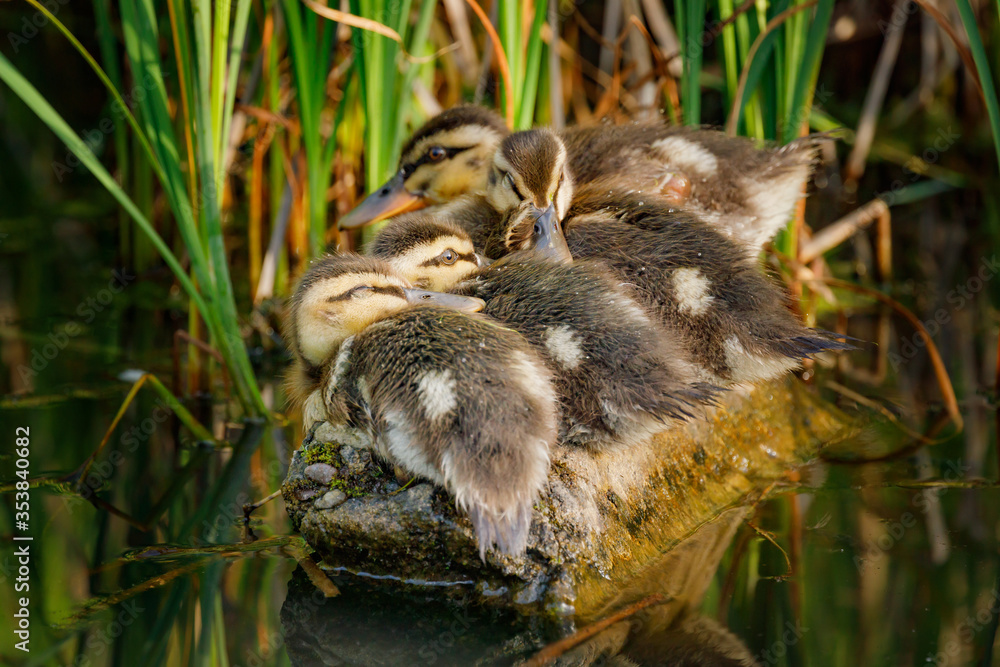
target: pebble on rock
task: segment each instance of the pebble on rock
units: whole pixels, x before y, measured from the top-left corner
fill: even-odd
[[[315,509],[323,510],[335,508],[347,500],[347,495],[342,490],[336,489],[327,492],[318,500],[313,505]]]
[[[336,468],[326,463],[315,463],[305,467],[304,474],[307,478],[324,485],[329,485],[333,479],[337,472]]]

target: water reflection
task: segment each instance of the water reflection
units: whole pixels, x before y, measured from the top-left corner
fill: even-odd
[[[442,595],[430,587],[420,588],[355,576],[334,576],[342,595],[326,599],[299,568],[292,578],[281,614],[286,650],[294,666],[422,664],[431,665],[505,665],[522,664],[559,637],[559,629],[544,616],[522,617],[512,612],[480,606],[453,594]],[[607,618],[637,602],[654,601],[640,610],[566,649],[552,645],[557,665],[731,665],[752,664],[751,651],[729,630],[698,611],[722,558],[750,509],[738,508],[727,511],[685,539],[639,577],[623,585],[617,595],[608,600],[601,615]]]

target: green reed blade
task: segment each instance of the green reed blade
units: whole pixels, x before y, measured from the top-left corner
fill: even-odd
[[[236,98],[236,88],[247,31],[251,6],[250,0],[237,0],[237,8],[234,21],[231,40],[227,61],[228,72],[223,107],[226,111],[223,119],[220,138],[220,147],[218,160],[219,182],[220,188],[225,178],[227,167],[225,160],[229,146],[231,126]]]
[[[677,0],[676,10],[681,52],[683,60],[683,70],[681,86],[681,95],[685,125],[696,126],[701,123],[701,76],[703,56],[702,38],[706,14],[706,0]]]
[[[145,645],[142,651],[143,663],[152,665],[161,664],[166,656],[166,644],[182,610],[182,604],[190,592],[191,584],[191,578],[181,578],[174,583],[163,605],[157,611],[156,621],[147,637]]]
[[[37,0],[28,0],[37,10],[47,17],[50,22],[60,31],[71,44],[83,57],[113,97],[126,120],[132,127],[151,164],[162,181],[162,169],[146,135],[142,130],[119,92],[118,88],[87,50],[62,22]],[[96,10],[98,14],[99,32],[110,31],[109,25],[103,29],[99,26],[106,25],[106,6]],[[102,37],[102,51],[106,48],[108,53],[113,53],[113,47],[106,44],[108,37]],[[117,63],[113,56],[105,59],[116,64],[114,74],[116,80],[120,80],[120,76],[117,71]],[[103,1],[96,4],[103,5]],[[119,122],[117,116],[114,121]],[[100,15],[104,12],[103,19]]]
[[[219,147],[223,139],[218,136],[223,125],[223,116],[231,116],[234,108],[225,105],[225,87],[222,83],[229,35],[229,11],[220,11],[216,18],[216,27],[211,31],[211,9],[207,0],[195,0],[192,6],[195,16],[194,43],[198,66],[193,106],[198,125],[197,144],[198,167],[201,185],[199,233],[209,261],[211,282],[206,283],[210,288],[215,306],[215,320],[209,322],[214,341],[230,368],[237,395],[250,415],[264,415],[268,413],[261,396],[240,333],[222,222],[222,188],[224,184],[224,158],[218,159]]]
[[[501,45],[507,57],[511,80],[511,94],[513,98],[514,108],[518,108],[521,95],[521,84],[523,77],[523,72],[520,54],[522,49],[521,32],[521,0],[498,0],[499,4],[497,13],[498,33],[500,37]],[[506,105],[507,92],[501,89],[501,102]]]
[[[543,44],[541,37],[541,30],[548,14],[548,2],[553,0],[536,0],[535,13],[529,37],[523,82],[521,88],[521,98],[515,118],[515,129],[526,129],[531,127],[534,117],[535,106],[538,90]]]
[[[1000,162],[1000,107],[987,55],[984,48],[977,21],[968,0],[956,0],[961,20],[969,40],[969,44],[983,91],[993,138],[995,151]],[[1000,1],[997,5],[1000,14]]]
[[[803,61],[797,73],[793,97],[782,122],[781,137],[784,143],[788,143],[797,137],[803,120],[807,117],[808,109],[811,104],[820,65],[825,47],[829,25],[833,10],[834,0],[819,0],[809,27]]]
[[[730,24],[723,28],[722,35],[721,47],[724,64],[726,87],[726,100],[729,107],[733,104],[739,77],[738,54],[736,42],[736,25]],[[730,17],[734,11],[733,0],[719,0],[718,7],[720,21],[724,21]]]
[[[392,155],[397,162],[404,141],[406,137],[406,127],[412,103],[413,96],[408,92],[412,90],[414,80],[422,68],[429,66],[411,62],[403,77],[401,89],[404,93],[400,99],[400,111],[397,118],[392,149]],[[429,50],[428,36],[433,18],[437,0],[423,0],[410,42],[409,51],[414,56],[423,56],[428,54]]]

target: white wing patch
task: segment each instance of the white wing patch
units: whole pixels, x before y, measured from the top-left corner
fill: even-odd
[[[418,390],[421,403],[429,420],[434,421],[441,419],[453,411],[457,404],[456,383],[450,369],[439,371],[427,371],[418,378]]]
[[[732,381],[739,383],[772,379],[778,377],[800,365],[800,360],[783,356],[761,356],[747,352],[735,336],[731,336],[725,340],[724,344],[726,360],[732,374]]]
[[[805,196],[804,185],[809,175],[809,166],[803,165],[799,168],[789,170],[779,178],[771,178],[763,183],[748,186],[748,207],[755,216],[748,229],[737,232],[750,244],[752,253],[756,254],[765,243],[773,238],[791,219],[798,201]]]
[[[443,485],[444,480],[440,472],[434,467],[421,443],[414,438],[412,425],[408,424],[404,415],[400,412],[390,411],[385,416],[386,425],[383,454],[393,462],[411,473],[421,476],[433,482]]]
[[[508,367],[510,376],[525,392],[543,405],[551,404],[553,400],[553,390],[551,384],[551,378],[549,370],[520,350],[514,350],[511,355],[510,363]]]
[[[673,286],[678,300],[678,307],[680,311],[693,315],[702,315],[708,310],[715,298],[709,293],[712,283],[696,268],[682,268],[674,271],[672,277]]]
[[[543,336],[546,347],[553,359],[567,370],[572,370],[579,366],[584,357],[578,335],[567,325],[546,328]]]
[[[718,161],[715,155],[705,148],[697,143],[678,136],[670,136],[653,143],[652,147],[662,155],[665,163],[681,170],[688,170],[693,171],[704,177],[715,175],[718,169]]]

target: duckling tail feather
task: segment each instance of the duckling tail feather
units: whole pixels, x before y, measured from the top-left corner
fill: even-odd
[[[486,551],[495,546],[503,553],[510,556],[522,555],[526,549],[532,513],[532,503],[523,503],[506,512],[500,513],[484,504],[476,502],[463,507],[474,527],[478,541],[480,558],[485,562]]]
[[[835,333],[817,329],[809,330],[812,335],[802,335],[793,337],[786,342],[787,351],[785,351],[786,356],[803,357],[810,357],[818,353],[828,351],[844,351],[857,349],[854,345],[837,339],[846,337]]]

